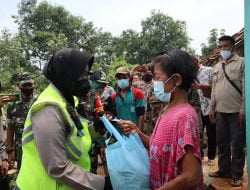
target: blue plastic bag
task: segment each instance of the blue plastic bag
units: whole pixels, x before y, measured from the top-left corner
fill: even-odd
[[[108,145],[106,149],[106,157],[108,169],[113,189],[116,190],[143,190],[150,189],[150,172],[149,157],[147,152],[142,143],[138,134],[132,134],[127,137],[121,135],[108,120],[104,117],[102,117],[102,120],[109,133],[114,136],[118,140],[114,144]]]

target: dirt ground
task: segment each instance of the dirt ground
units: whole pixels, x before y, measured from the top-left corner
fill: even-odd
[[[204,182],[206,184],[212,184],[213,187],[217,190],[247,190],[247,171],[246,165],[244,169],[243,181],[243,185],[244,186],[235,188],[236,187],[231,187],[231,185],[230,184],[231,180],[229,177],[228,179],[222,178],[212,178],[207,175],[211,172],[217,171],[218,169],[217,162],[217,158],[216,160],[216,164],[213,166],[208,166],[207,161],[208,161],[207,157],[205,157],[202,163],[203,168]]]
[[[217,158],[214,166],[208,166],[207,162],[208,160],[208,158],[206,156],[202,162],[203,171],[204,183],[207,185],[211,184],[216,190],[247,190],[247,176],[246,167],[245,167],[243,179],[243,186],[241,187],[235,188],[231,187],[230,183],[231,179],[226,179],[220,178],[214,179],[216,178],[211,178],[207,175],[211,172],[217,171],[218,169],[217,162]],[[105,176],[104,170],[102,165],[101,162],[100,160],[97,172],[100,175]]]

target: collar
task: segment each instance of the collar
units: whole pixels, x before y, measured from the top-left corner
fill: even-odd
[[[228,64],[234,61],[237,61],[239,57],[238,54],[234,53],[233,52],[231,58],[226,61],[226,64]],[[223,60],[222,60],[221,63],[225,61]]]
[[[228,63],[233,61],[237,61],[239,57],[236,53],[233,53],[233,56],[227,61]]]
[[[51,82],[49,85],[58,93],[65,102],[67,102],[66,99],[57,87]]]
[[[129,87],[125,89],[121,89],[120,87],[120,92],[128,92],[132,90],[132,86]]]

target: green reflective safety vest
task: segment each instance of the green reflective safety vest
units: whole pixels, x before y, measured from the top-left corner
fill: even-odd
[[[32,122],[31,118],[32,114],[33,114],[47,105],[51,105],[55,106],[59,109],[61,113],[71,130],[70,134],[66,137],[66,144],[65,146],[68,159],[73,163],[81,167],[88,172],[90,171],[90,158],[88,153],[90,149],[91,145],[91,138],[89,134],[88,127],[88,121],[80,117],[83,127],[82,133],[83,131],[84,136],[82,137],[77,136],[77,129],[68,112],[67,112],[65,99],[63,98],[53,84],[50,84],[40,95],[31,108],[28,113],[27,120],[26,118],[22,139],[22,148],[23,152],[21,168],[17,180],[17,186],[22,190],[71,190],[72,188],[68,186],[57,181],[48,175],[41,161],[36,145],[32,128]]]

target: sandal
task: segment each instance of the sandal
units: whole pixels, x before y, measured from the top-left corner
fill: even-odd
[[[242,180],[240,179],[232,179],[231,184],[232,187],[241,187],[242,185]]]

